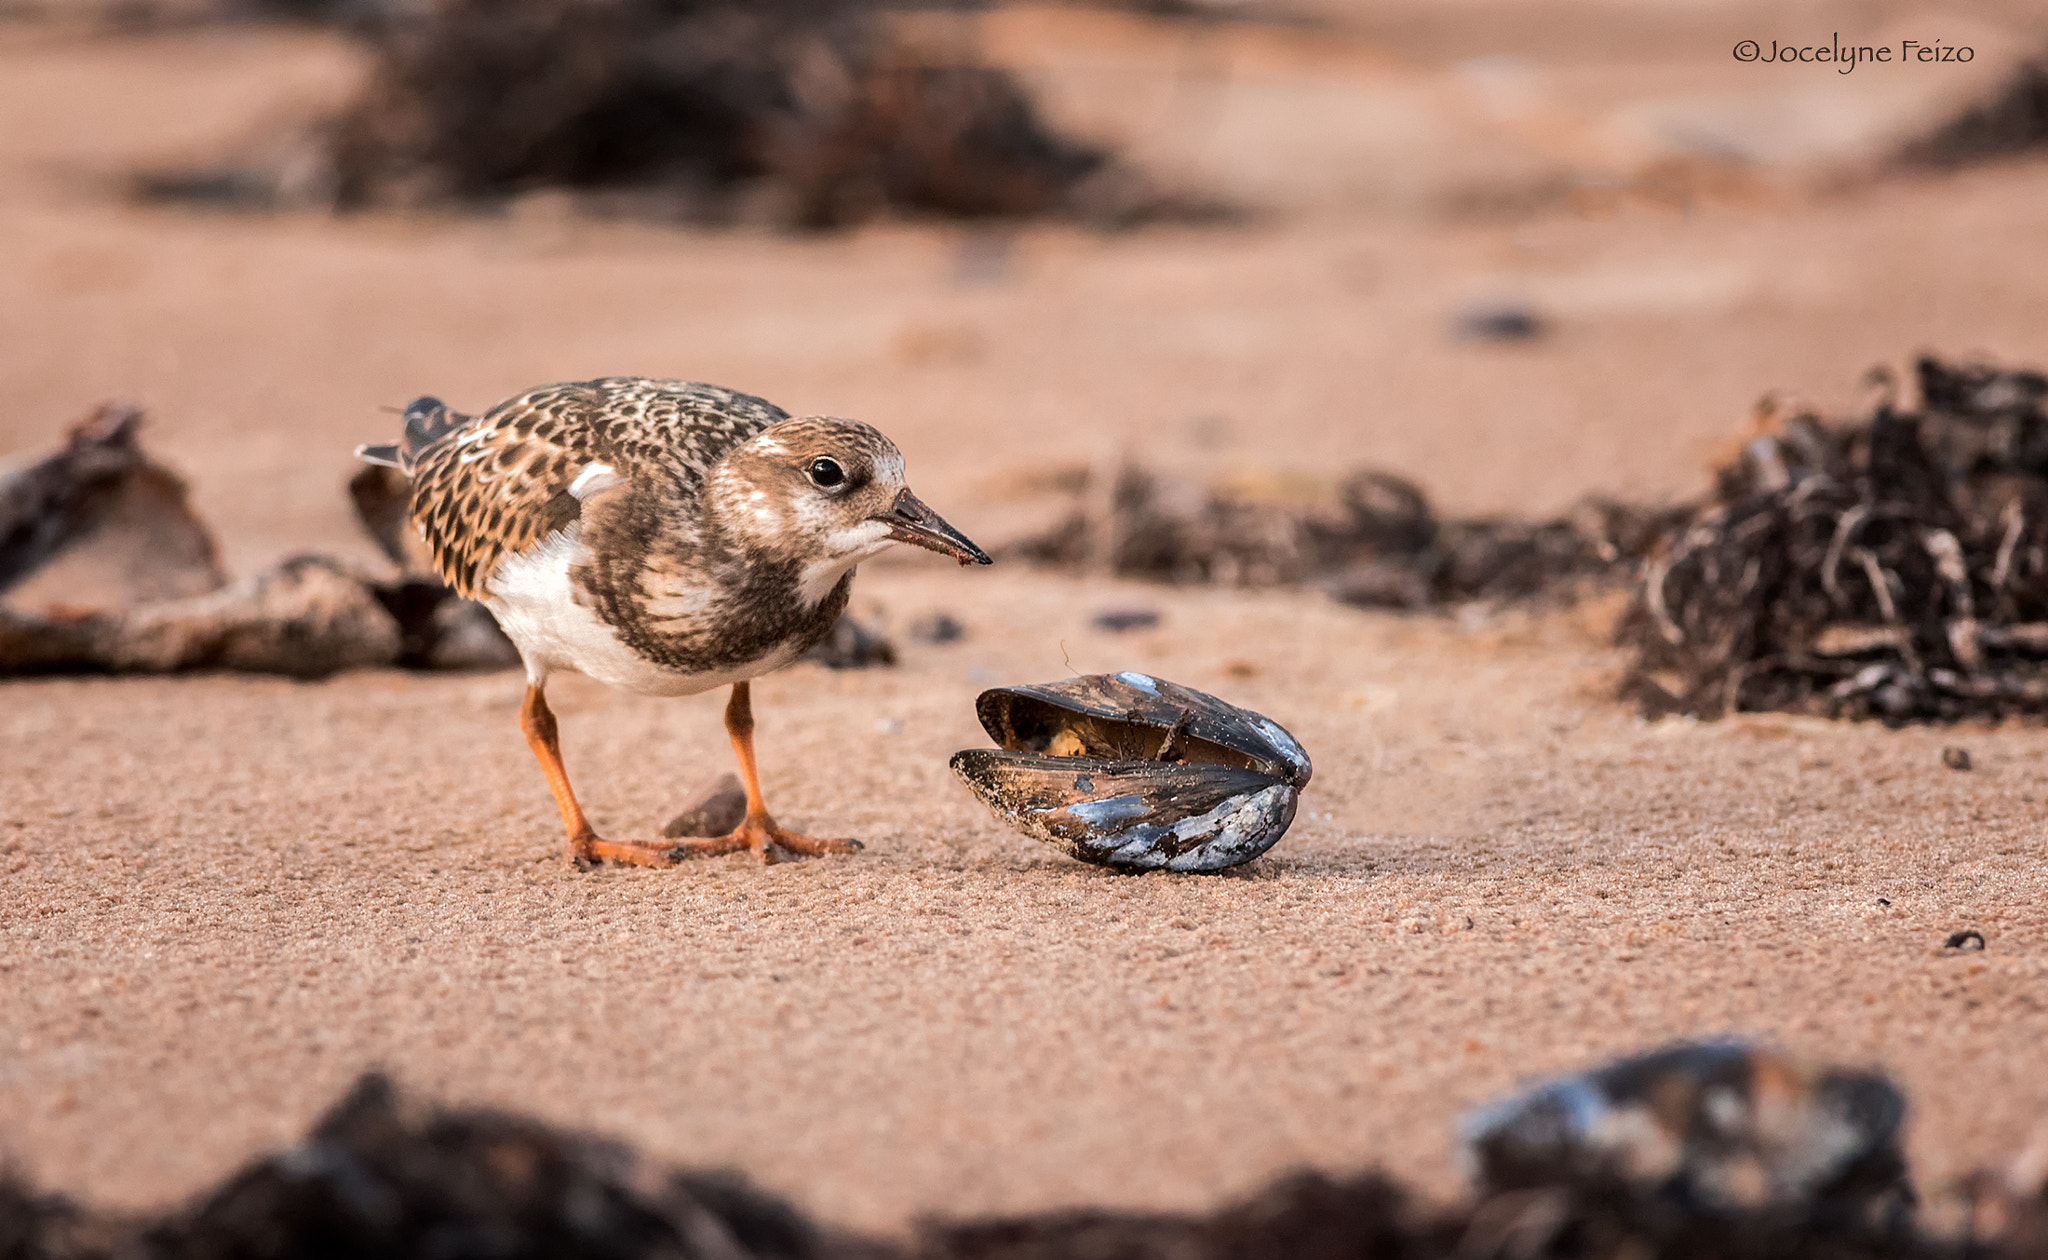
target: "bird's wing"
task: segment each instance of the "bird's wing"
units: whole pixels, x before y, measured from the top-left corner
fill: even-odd
[[[463,597],[481,599],[490,577],[505,554],[521,552],[577,518],[580,508],[571,487],[586,468],[603,462],[598,436],[583,418],[593,403],[584,385],[547,386],[510,399],[413,454],[411,513],[441,576]]]
[[[760,399],[711,386],[634,377],[541,386],[501,403],[479,417],[439,435],[414,457],[412,515],[443,578],[462,596],[479,600],[503,556],[520,553],[579,518],[582,500],[619,482],[647,478],[666,479],[693,500],[710,468],[728,450],[785,414]]]
[[[586,383],[601,401],[590,420],[622,467],[637,475],[666,475],[693,496],[712,467],[730,450],[772,424],[788,418],[788,413],[763,399],[714,385],[637,377],[613,377]]]

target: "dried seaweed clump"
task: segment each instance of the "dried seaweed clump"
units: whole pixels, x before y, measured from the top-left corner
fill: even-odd
[[[886,211],[969,217],[1063,215],[1114,221],[1145,214],[1149,193],[1103,149],[1055,133],[1014,76],[968,57],[923,55],[893,35],[882,6],[862,0],[441,0],[413,11],[393,10],[361,27],[375,58],[369,87],[330,129],[328,191],[339,207],[488,201],[548,186],[593,191],[598,205],[654,217],[713,221],[746,219],[817,228],[855,223]]]
[[[422,1108],[375,1075],[365,1077],[300,1143],[256,1161],[172,1211],[140,1217],[106,1215],[0,1175],[0,1256],[39,1260],[348,1257],[551,1257],[635,1260],[1313,1260],[1321,1258],[1600,1260],[1669,1257],[1690,1260],[1929,1260],[1966,1256],[1995,1260],[2040,1256],[2048,1205],[2038,1178],[2023,1169],[1978,1177],[1968,1240],[1932,1238],[1906,1220],[1872,1223],[1863,1212],[1808,1211],[1824,1202],[1728,1205],[1645,1188],[1626,1176],[1593,1176],[1569,1162],[1542,1167],[1510,1187],[1481,1183],[1473,1197],[1451,1206],[1427,1207],[1386,1173],[1286,1175],[1242,1200],[1200,1215],[1076,1209],[1011,1217],[928,1221],[904,1242],[867,1239],[824,1228],[734,1174],[654,1168],[623,1147],[494,1110]],[[1697,1118],[1685,1135],[1663,1134],[1656,1121],[1597,1136],[1636,1145],[1654,1161],[1673,1157],[1675,1143],[1724,1161],[1743,1152],[1719,1149],[1714,1123]],[[1768,1091],[1766,1122],[1786,1099]],[[1737,1098],[1713,1103],[1709,1111],[1741,1110]],[[1847,1114],[1824,1118],[1829,1125],[1858,1121]]]
[[[297,1146],[247,1166],[192,1206],[143,1230],[132,1253],[160,1258],[353,1256],[670,1257],[680,1260],[796,1260],[825,1254],[819,1234],[790,1208],[733,1175],[701,1173],[642,1177],[630,1152],[616,1145],[550,1128],[536,1120],[485,1110],[435,1111],[407,1106],[383,1077],[367,1076]]]
[[[1917,364],[1919,411],[1901,410],[1888,389],[1862,420],[1832,424],[1811,413],[1792,414],[1775,433],[1757,437],[1719,475],[1714,493],[1648,571],[1619,634],[1635,656],[1625,689],[1648,710],[1712,717],[1733,711],[1775,710],[1902,721],[2048,713],[2048,376],[1978,365],[1954,366],[1924,357]]]
[[[1902,165],[1946,169],[2048,149],[2048,57],[2023,62],[1990,97],[1962,111],[1927,134],[1906,144],[1898,155]]]
[[[1315,585],[1351,606],[1418,609],[1475,601],[1513,601],[1569,592],[1581,583],[1628,576],[1677,517],[1672,511],[1589,498],[1566,516],[1542,522],[1512,518],[1448,518],[1438,514],[1421,489],[1401,477],[1374,470],[1357,471],[1340,486],[1335,504],[1312,507],[1250,499],[1222,490],[1191,504],[1175,504],[1160,492],[1160,479],[1139,466],[1126,465],[1107,478],[1090,475],[1073,510],[1052,528],[1008,546],[1009,553],[1048,564],[1179,583],[1253,587]]]

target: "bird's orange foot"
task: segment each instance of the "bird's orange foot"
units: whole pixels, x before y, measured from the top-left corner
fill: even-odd
[[[682,857],[710,856],[747,850],[754,852],[765,865],[795,857],[849,854],[861,851],[864,846],[856,839],[821,839],[784,829],[769,818],[747,818],[732,831],[723,836],[682,841],[673,847]]]

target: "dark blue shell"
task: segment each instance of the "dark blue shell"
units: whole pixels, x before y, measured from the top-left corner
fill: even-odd
[[[984,727],[1002,748],[963,750],[950,761],[955,773],[997,814],[1030,835],[1083,861],[1132,870],[1216,871],[1240,864],[1266,851],[1284,835],[1313,767],[1298,742],[1274,721],[1201,692],[1140,673],[1126,672],[991,690],[980,695],[976,709]]]

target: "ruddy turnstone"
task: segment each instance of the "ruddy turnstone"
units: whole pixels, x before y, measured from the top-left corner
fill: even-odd
[[[576,862],[665,865],[686,857],[751,849],[768,862],[784,852],[813,855],[855,851],[855,841],[816,839],[778,827],[763,803],[755,762],[749,680],[790,663],[824,638],[847,605],[856,565],[900,540],[976,565],[992,560],[906,488],[902,455],[886,436],[865,423],[826,417],[794,418],[760,398],[705,384],[631,376],[536,387],[471,418],[425,396],[406,407],[404,437],[397,445],[358,448],[359,458],[400,468],[413,478],[410,512],[442,577],[461,595],[484,602],[517,647],[529,674],[520,725],[549,782]],[[745,821],[726,836],[662,843],[603,840],[594,832],[571,790],[544,687],[559,669],[650,695],[687,695],[730,684],[725,721],[740,764],[747,798]]]

